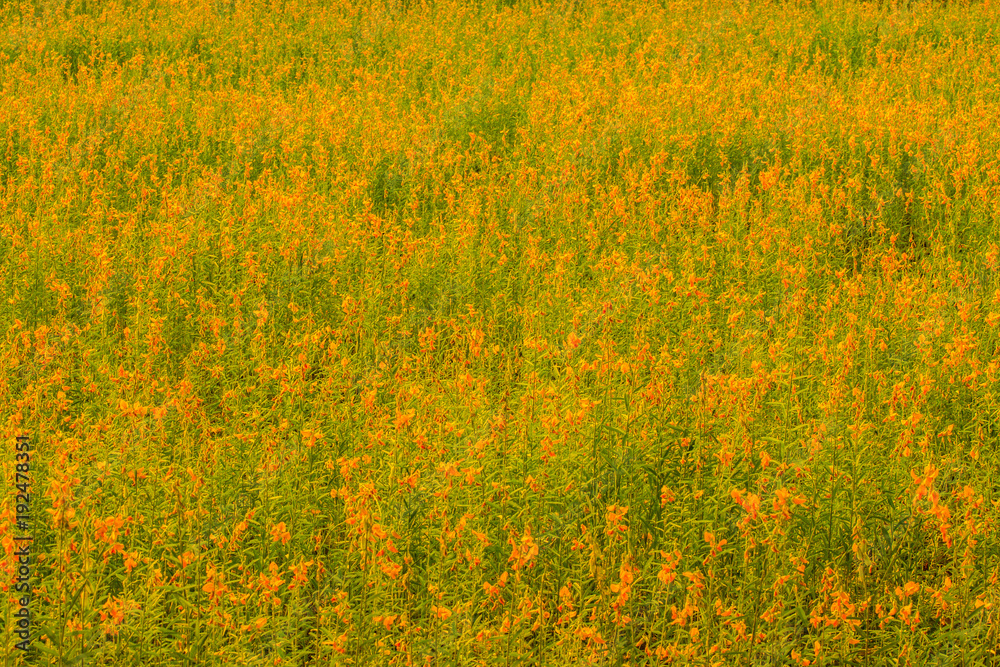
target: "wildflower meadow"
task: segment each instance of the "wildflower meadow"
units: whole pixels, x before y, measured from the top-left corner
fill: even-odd
[[[1000,14],[996,2],[796,0],[13,0],[0,4],[0,421],[4,491],[0,496],[0,647],[5,665],[428,665],[983,666],[1000,664]]]

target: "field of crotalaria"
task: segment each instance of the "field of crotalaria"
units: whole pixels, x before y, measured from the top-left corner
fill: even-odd
[[[0,507],[5,664],[170,665],[992,665],[1000,642],[1000,353],[1000,11],[990,3],[712,2],[334,2],[36,0],[4,4],[0,12],[0,396],[5,488]],[[32,639],[28,653],[16,648],[15,436],[31,437]]]

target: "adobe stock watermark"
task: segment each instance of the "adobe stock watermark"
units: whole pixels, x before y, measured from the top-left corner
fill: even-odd
[[[31,552],[33,537],[29,529],[32,525],[30,509],[31,491],[31,448],[28,436],[16,436],[16,459],[15,476],[16,498],[16,515],[15,556],[17,560],[15,592],[20,595],[17,601],[17,609],[14,613],[16,628],[13,633],[21,640],[14,645],[24,652],[29,649],[31,640],[31,622],[30,607],[32,592],[30,580],[32,571]]]

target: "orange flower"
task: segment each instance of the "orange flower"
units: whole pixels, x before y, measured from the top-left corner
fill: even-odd
[[[920,587],[917,583],[910,581],[900,587],[896,587],[896,595],[901,599],[912,596],[919,591]]]
[[[308,581],[308,569],[313,564],[312,560],[302,562],[297,565],[290,566],[288,570],[293,576],[291,581],[288,586],[288,590],[293,590]]]
[[[280,541],[285,546],[290,540],[291,536],[289,531],[287,530],[285,522],[281,522],[274,526],[273,526],[270,533],[274,542]]]
[[[138,552],[125,553],[124,564],[127,573],[130,573],[138,563]]]
[[[671,555],[661,550],[661,556],[665,558],[666,562],[661,565],[661,569],[657,576],[660,581],[665,585],[669,585],[675,581],[677,577],[675,570],[681,559],[681,555],[679,551],[675,550]]]
[[[385,560],[380,566],[381,571],[393,580],[397,579],[399,575],[402,571],[402,567],[396,563],[395,563],[390,560]]]
[[[396,416],[394,421],[394,425],[397,430],[401,430],[412,421],[416,413],[416,409],[411,409],[404,411],[397,411]]]
[[[509,538],[508,542],[512,547],[512,553],[507,562],[513,562],[512,568],[516,571],[527,565],[537,556],[539,549],[532,537],[530,531],[530,527],[526,527],[524,533],[518,542],[513,538]]]
[[[446,621],[451,617],[452,613],[450,610],[444,607],[432,606],[430,611],[441,620]]]
[[[765,451],[761,453],[760,458],[761,468],[764,469],[768,468],[769,464],[771,463],[772,459],[768,452]]]

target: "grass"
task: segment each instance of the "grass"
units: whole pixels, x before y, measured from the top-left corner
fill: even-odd
[[[571,2],[86,2],[6,4],[0,11],[0,423],[9,446],[0,511],[0,572],[8,599],[2,646],[6,664],[384,664],[989,665],[997,661],[997,457],[998,307],[996,10],[990,3],[728,2],[699,3]],[[15,436],[32,438],[33,644],[27,654],[15,648]]]

